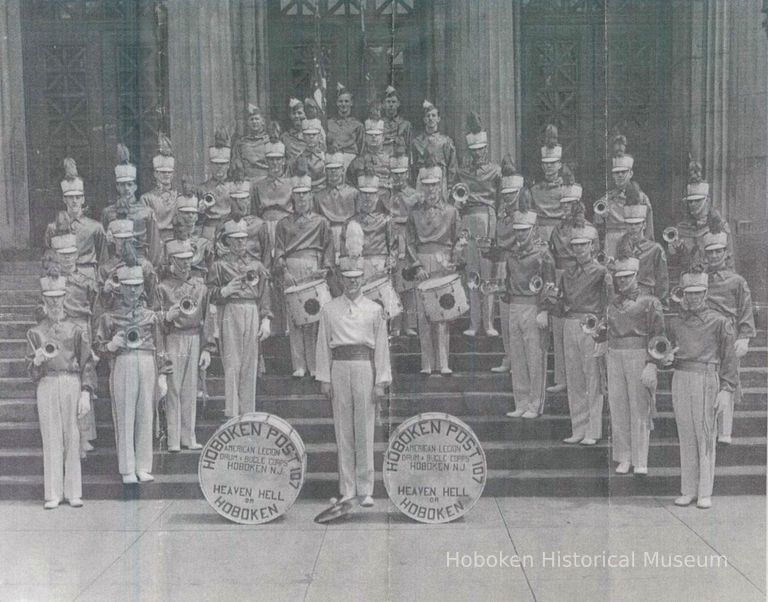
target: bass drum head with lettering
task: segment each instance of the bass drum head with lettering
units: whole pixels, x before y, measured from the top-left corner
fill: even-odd
[[[205,499],[216,512],[231,521],[243,524],[262,524],[278,518],[291,507],[299,495],[306,473],[306,451],[302,439],[289,423],[277,416],[261,412],[251,412],[229,419],[212,436],[204,446],[199,459],[198,472],[199,483]]]
[[[487,480],[487,467],[485,455],[480,442],[470,427],[459,419],[446,413],[428,412],[407,419],[391,435],[383,462],[383,479],[389,498],[399,511],[416,521],[426,523],[443,523],[453,521],[469,512],[481,496]]]

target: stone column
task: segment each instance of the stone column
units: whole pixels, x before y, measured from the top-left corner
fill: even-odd
[[[169,96],[171,132],[177,163],[176,170],[179,176],[188,175],[197,183],[205,179],[207,160],[207,149],[213,142],[215,127],[223,125],[234,131],[235,117],[230,3],[226,2],[209,2],[205,0],[167,0],[168,18]]]
[[[25,107],[22,61],[22,41],[20,11],[20,0],[7,0],[0,4],[0,149],[0,243],[0,249],[23,248],[29,245],[29,205],[26,156]]]
[[[269,99],[267,65],[267,41],[266,4],[260,0],[231,0],[230,6],[232,25],[235,115],[241,130],[245,122],[244,110],[248,103],[256,103],[262,109],[265,119],[269,118]]]

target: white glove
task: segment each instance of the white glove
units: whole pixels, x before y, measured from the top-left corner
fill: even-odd
[[[734,347],[736,358],[740,358],[744,357],[747,353],[749,348],[749,339],[745,338],[740,338],[735,341]]]
[[[125,333],[122,331],[118,331],[107,345],[108,350],[113,353],[122,348],[125,347]]]
[[[657,387],[657,366],[652,363],[646,363],[641,375],[641,382],[644,387],[652,391],[654,391]]]
[[[328,383],[324,382],[322,383],[321,384],[321,393],[326,396],[327,396],[329,400],[333,400],[333,392],[332,388],[331,383]]]
[[[546,310],[539,312],[536,316],[536,323],[540,329],[546,329],[548,326],[548,313]]]
[[[429,277],[428,273],[422,268],[418,268],[415,275],[415,279],[419,281],[423,281],[428,279]]]
[[[384,397],[385,395],[385,389],[384,385],[376,385],[373,392],[375,400],[376,399],[380,399]]]
[[[241,284],[239,280],[233,280],[220,289],[220,293],[222,297],[226,298],[230,296],[235,293],[239,289]]]
[[[259,341],[263,341],[269,337],[271,333],[271,324],[269,318],[263,318],[260,324],[258,339],[259,337]]]
[[[159,374],[157,381],[159,396],[161,398],[166,396],[168,391],[167,378],[165,374]]]
[[[181,315],[181,311],[179,306],[180,305],[176,304],[171,306],[168,310],[165,315],[165,320],[168,322],[172,322]]]
[[[203,350],[200,355],[199,362],[199,368],[203,370],[203,371],[207,370],[210,365],[211,361],[211,356],[209,350]]]
[[[47,359],[42,348],[37,348],[34,355],[33,360],[33,365],[37,367],[41,366]]]
[[[714,405],[715,413],[717,414],[721,413],[730,402],[732,394],[731,392],[724,390],[720,390],[716,396]]]
[[[89,391],[83,390],[80,395],[78,403],[77,416],[82,419],[84,417],[91,411],[91,396]]]

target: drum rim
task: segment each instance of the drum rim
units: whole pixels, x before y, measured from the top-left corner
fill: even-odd
[[[453,282],[461,277],[457,274],[449,274],[447,275],[439,276],[425,280],[417,285],[419,289],[424,291],[436,289]]]
[[[384,284],[388,284],[393,287],[390,277],[384,276],[368,283],[362,286],[361,289],[362,292],[366,292],[380,288]]]
[[[327,282],[322,279],[318,279],[305,283],[293,285],[289,287],[284,290],[284,294],[290,294],[300,292],[306,289],[313,288],[319,285],[325,284],[327,287]]]

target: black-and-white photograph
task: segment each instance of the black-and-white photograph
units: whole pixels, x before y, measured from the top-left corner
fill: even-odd
[[[0,0],[0,541],[0,601],[468,601],[592,602],[766,600],[766,464],[768,407],[768,0]]]

